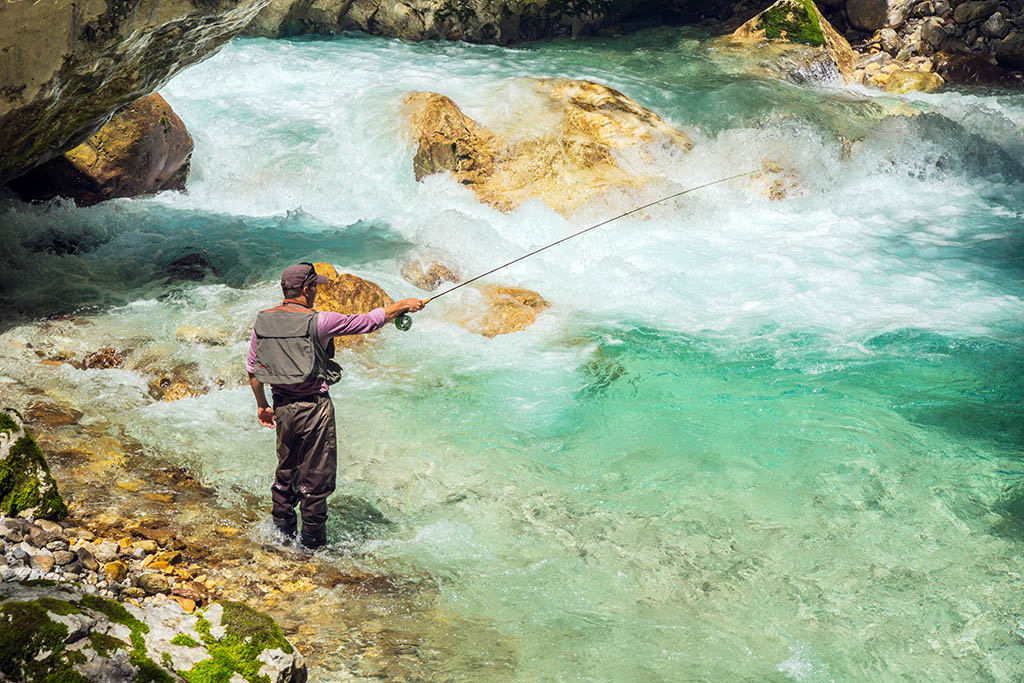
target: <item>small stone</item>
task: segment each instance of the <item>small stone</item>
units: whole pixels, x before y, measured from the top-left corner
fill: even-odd
[[[155,560],[164,562],[170,565],[179,564],[183,558],[181,551],[173,550],[175,551],[167,551],[156,554]]]
[[[136,586],[144,590],[147,595],[155,595],[159,593],[169,593],[171,588],[170,580],[162,574],[152,573],[146,573],[136,577],[135,582]]]
[[[7,541],[11,543],[21,543],[24,539],[24,535],[21,530],[15,529],[7,529],[3,534],[3,538]]]
[[[922,23],[920,34],[922,40],[933,48],[938,49],[948,35],[941,19],[937,17],[929,17]]]
[[[132,599],[139,599],[145,597],[146,593],[142,588],[137,587],[133,586],[128,587],[123,589],[121,593],[122,597]]]
[[[54,553],[53,559],[58,566],[64,566],[69,565],[74,562],[77,558],[76,554],[67,550],[59,550]]]
[[[139,560],[145,557],[147,553],[145,550],[139,547],[133,547],[129,553],[132,558],[136,560]]]
[[[175,533],[168,529],[153,529],[141,527],[137,527],[131,530],[136,535],[152,540],[165,547],[175,539]]]
[[[101,543],[92,547],[92,552],[98,562],[105,564],[118,559],[118,545],[112,541],[106,540]]]
[[[136,541],[135,546],[142,549],[147,554],[156,552],[158,548],[158,544],[152,540],[147,539],[145,540]]]
[[[988,37],[993,38],[1000,39],[1004,37],[1009,33],[1010,25],[1000,12],[993,13],[981,26],[980,29],[981,33]]]
[[[29,553],[25,549],[19,546],[12,549],[12,559],[19,561],[24,561],[29,557]]]
[[[28,529],[28,537],[26,540],[32,545],[38,548],[44,548],[50,541],[54,540],[53,535],[43,529],[37,525],[30,525]]]
[[[151,501],[171,505],[175,500],[175,496],[173,493],[165,492],[147,492],[142,494],[142,497]]]
[[[882,67],[878,62],[872,62],[867,65],[864,70],[865,74],[869,76],[873,75],[881,71]]]
[[[959,24],[968,24],[988,17],[994,13],[997,9],[999,4],[998,0],[976,0],[961,3],[957,5],[953,15],[954,20]]]
[[[53,568],[53,558],[38,552],[29,559],[29,566],[40,571],[40,572],[45,573]]]
[[[76,550],[76,553],[83,566],[88,570],[95,571],[99,568],[99,563],[95,557],[89,549],[85,547],[81,547]]]
[[[59,523],[44,519],[37,519],[35,524],[46,532],[55,536],[62,536],[64,532],[63,528]]]
[[[66,540],[62,539],[58,539],[46,544],[45,548],[51,552],[68,550],[69,544]]]
[[[123,580],[127,575],[127,566],[123,561],[117,560],[106,564],[104,569],[105,577],[107,582],[118,582]]]
[[[16,570],[9,568],[3,568],[0,572],[0,578],[5,582],[12,581],[16,579],[17,575]]]
[[[175,595],[172,595],[171,598],[177,602],[182,608],[186,613],[193,613],[196,607],[196,603],[192,600],[187,598]]]
[[[80,539],[86,541],[92,541],[95,539],[95,535],[90,531],[86,529],[72,528],[65,531],[69,537]]]
[[[133,543],[132,538],[125,537],[118,540],[117,544],[120,550],[122,551],[130,549]]]
[[[153,560],[148,566],[149,569],[153,569],[161,572],[166,574],[172,572],[171,566],[166,562],[159,560]]]

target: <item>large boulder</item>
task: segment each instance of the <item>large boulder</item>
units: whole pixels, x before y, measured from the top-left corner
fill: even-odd
[[[892,73],[886,82],[884,88],[888,93],[903,94],[913,91],[928,92],[935,92],[941,89],[944,83],[942,77],[935,73],[904,70],[897,70]]]
[[[27,0],[10,0],[0,4],[0,44],[3,48],[0,75],[0,185],[87,140],[120,108],[160,88],[174,73],[213,54],[248,23],[268,0],[87,0],[73,4]]]
[[[562,79],[540,79],[530,82],[545,110],[535,119],[549,122],[549,126],[519,139],[490,131],[466,116],[450,98],[436,93],[413,93],[406,97],[405,112],[417,148],[412,164],[417,181],[433,173],[448,172],[461,184],[473,190],[479,200],[507,213],[531,198],[539,198],[565,216],[612,188],[638,187],[652,180],[621,167],[618,153],[628,150],[643,152],[645,144],[658,144],[685,152],[692,146],[687,135],[669,126],[658,116],[612,88],[592,82]]]
[[[846,0],[846,14],[851,27],[866,31],[874,31],[886,27],[896,27],[903,23],[911,7],[915,4],[914,0]]]
[[[739,27],[729,38],[729,43],[755,49],[767,58],[763,62],[768,69],[790,80],[800,81],[811,80],[825,81],[840,77],[846,84],[853,81],[856,59],[849,42],[836,31],[820,12],[812,0],[779,0]]]
[[[6,516],[22,516],[59,520],[67,515],[67,508],[59,493],[43,453],[31,434],[27,431],[19,414],[12,410],[6,409],[0,412],[0,513]]]
[[[695,22],[704,17],[721,17],[728,13],[730,4],[724,0],[705,0],[699,3],[688,0],[672,0],[654,3],[643,0],[589,0],[585,2],[567,2],[561,0],[363,0],[271,0],[245,31],[249,36],[278,37],[311,33],[330,34],[348,30],[357,30],[409,40],[440,39],[499,44],[559,36],[578,36],[615,24],[625,19],[652,19],[678,22],[682,20]]]
[[[238,602],[222,601],[188,614],[178,601],[170,599],[143,607],[107,600],[67,584],[47,585],[36,582],[7,582],[0,585],[0,645],[2,652],[0,675],[4,680],[33,681],[197,681],[260,680],[272,683],[302,683],[308,678],[304,659],[284,637],[280,628],[271,618]]]
[[[366,313],[376,308],[389,305],[394,302],[380,286],[372,282],[347,273],[339,274],[332,264],[317,262],[314,266],[318,274],[328,277],[328,282],[318,286],[314,309],[321,311],[332,311],[348,315]]]
[[[24,199],[47,199],[57,196],[69,197],[84,206],[119,197],[130,197],[154,193],[163,190],[184,190],[193,142],[182,121],[159,94],[155,93],[135,101],[120,111],[95,134],[82,144],[20,176],[9,185]]]

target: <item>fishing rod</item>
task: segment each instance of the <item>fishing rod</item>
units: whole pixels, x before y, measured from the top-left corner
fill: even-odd
[[[424,306],[428,303],[471,283],[530,257],[550,248],[617,220],[664,202],[703,188],[762,171],[763,169],[753,170],[705,183],[656,200],[610,218],[546,245],[461,283],[439,294],[424,300]],[[407,313],[401,313],[395,320],[396,327],[402,331],[408,331],[412,325],[412,317]]]

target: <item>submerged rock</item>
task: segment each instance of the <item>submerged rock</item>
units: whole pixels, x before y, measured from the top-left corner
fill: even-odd
[[[426,262],[417,260],[406,263],[402,270],[403,278],[418,288],[429,291],[435,291],[443,282],[458,283],[461,279],[454,269],[437,262]]]
[[[885,90],[892,93],[901,94],[907,93],[912,91],[933,92],[940,90],[944,83],[943,79],[935,73],[898,70],[891,74],[885,85]]]
[[[692,144],[687,136],[616,90],[594,82],[563,79],[539,79],[531,82],[545,108],[542,118],[552,123],[547,129],[519,140],[490,131],[465,115],[449,97],[429,92],[412,93],[406,97],[406,115],[417,149],[412,163],[417,181],[435,173],[448,171],[458,182],[472,189],[479,200],[508,213],[530,198],[539,198],[565,216],[612,188],[637,187],[651,180],[622,168],[617,152],[655,143],[689,152]]]
[[[35,440],[23,425],[20,415],[11,410],[2,410],[0,414],[0,513],[10,516],[31,516],[49,519],[61,519],[67,515],[67,508],[57,489],[44,455]]]
[[[790,80],[800,82],[809,80],[826,81],[840,76],[845,83],[852,83],[856,59],[850,44],[829,24],[812,0],[779,0],[745,23],[730,36],[731,43],[762,51],[770,47],[765,64],[769,69]]]
[[[182,121],[159,94],[153,94],[135,101],[120,111],[87,141],[21,176],[9,185],[24,199],[37,200],[61,196],[74,199],[77,204],[85,206],[120,197],[131,197],[155,193],[162,190],[184,190],[193,142]]]
[[[95,133],[114,112],[161,87],[174,73],[211,55],[250,21],[267,0],[108,0],[71,6],[52,2],[8,2],[0,7],[0,45],[4,45],[3,87],[0,94],[0,183],[5,183],[33,167],[81,144]]]
[[[548,302],[536,292],[527,289],[492,285],[485,285],[474,288],[482,297],[475,303],[458,307],[446,316],[472,332],[491,338],[501,335],[524,330],[535,322],[538,314],[551,306]]]

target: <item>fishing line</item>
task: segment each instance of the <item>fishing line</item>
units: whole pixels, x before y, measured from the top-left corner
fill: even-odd
[[[762,171],[764,169],[757,169],[708,182],[661,198],[610,218],[546,245],[461,283],[439,294],[424,300],[424,305],[469,284],[548,249],[617,220],[688,193],[730,180]],[[402,331],[408,331],[412,325],[412,317],[407,313],[403,313],[395,319],[395,326]]]

